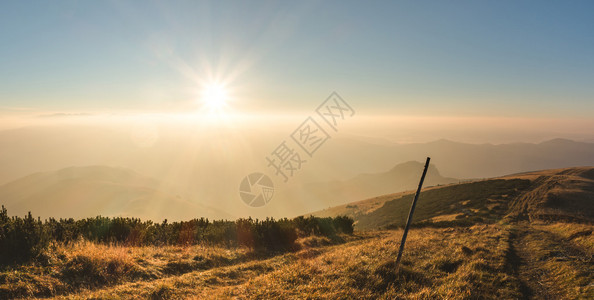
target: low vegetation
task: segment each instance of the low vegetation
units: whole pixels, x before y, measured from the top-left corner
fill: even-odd
[[[223,221],[195,220],[157,224],[136,219],[99,217],[80,220],[67,219],[42,221],[29,215],[23,218],[9,217],[5,209],[0,212],[0,249],[4,263],[0,268],[0,298],[22,298],[51,297],[75,299],[115,299],[119,298],[166,299],[192,298],[207,299],[303,299],[531,299],[592,299],[594,295],[594,276],[592,269],[594,250],[594,222],[582,208],[573,213],[570,207],[587,207],[590,198],[580,197],[579,201],[551,207],[549,199],[575,199],[575,188],[567,198],[551,181],[542,180],[539,174],[535,180],[519,178],[489,180],[425,190],[421,197],[414,225],[409,233],[402,264],[398,272],[394,263],[402,233],[401,224],[405,221],[398,219],[381,230],[353,231],[353,219],[345,217],[279,219]],[[397,198],[382,205],[408,213],[407,199]],[[388,217],[378,213],[365,224],[383,224]],[[565,183],[593,180],[578,173],[568,173],[554,176],[581,176],[582,181],[563,179]],[[553,208],[564,218],[544,219],[536,216],[554,213]]]
[[[233,221],[211,221],[204,218],[170,223],[166,220],[159,224],[134,218],[112,218],[99,216],[80,220],[68,219],[56,220],[52,218],[43,222],[39,219],[34,219],[30,213],[25,217],[9,217],[6,209],[2,206],[0,213],[0,265],[7,265],[22,262],[39,257],[51,243],[69,244],[81,240],[102,244],[113,244],[127,246],[155,246],[174,245],[185,246],[201,244],[235,247],[246,247],[258,250],[281,251],[293,249],[298,236],[318,235],[331,236],[341,233],[353,234],[353,219],[340,216],[332,218],[302,217],[276,220],[271,218],[260,220],[250,218]]]
[[[191,297],[210,299],[232,298],[267,299],[273,298],[294,299],[300,298],[419,299],[519,299],[531,296],[538,298],[549,296],[572,299],[587,298],[593,291],[591,284],[593,279],[586,256],[580,252],[568,254],[553,252],[569,244],[557,244],[562,237],[554,233],[559,228],[573,228],[572,224],[557,223],[543,226],[550,235],[548,239],[537,238],[524,239],[522,228],[515,225],[493,224],[451,228],[417,228],[411,230],[400,271],[396,272],[394,261],[398,248],[402,230],[362,232],[351,235],[340,235],[333,238],[315,235],[298,239],[299,250],[264,254],[249,249],[199,245],[187,246],[146,246],[132,247],[100,244],[84,241],[63,245],[50,246],[46,252],[48,263],[32,262],[0,273],[0,296],[5,297],[38,297],[57,296],[76,299],[97,298],[101,299],[126,298],[173,299]],[[535,249],[534,264],[522,266],[521,262],[528,259],[518,246],[526,241]],[[534,284],[547,286],[546,294],[534,288]],[[536,263],[545,267],[548,273],[537,273]],[[571,235],[581,231],[577,228],[566,231]],[[525,279],[538,274],[538,282]]]

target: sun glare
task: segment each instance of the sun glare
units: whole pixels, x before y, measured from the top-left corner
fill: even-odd
[[[208,112],[212,114],[217,114],[223,112],[227,105],[228,97],[228,93],[224,86],[220,84],[212,84],[205,86],[202,92],[202,96],[201,100],[203,104],[204,109]]]

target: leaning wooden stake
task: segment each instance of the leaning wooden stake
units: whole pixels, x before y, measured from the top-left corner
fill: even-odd
[[[413,215],[418,198],[421,191],[425,176],[427,172],[430,160],[430,157],[427,157],[423,172],[420,181],[419,185],[412,203],[403,235],[398,254],[396,261],[396,273],[399,269],[400,262],[404,248],[405,243],[410,225],[411,224]]]

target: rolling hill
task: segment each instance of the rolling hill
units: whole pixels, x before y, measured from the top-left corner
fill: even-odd
[[[4,205],[13,215],[24,215],[29,211],[42,217],[67,218],[82,218],[100,215],[107,216],[130,216],[159,221],[165,218],[182,218],[189,219],[205,215],[226,215],[221,212],[192,202],[172,192],[158,180],[143,176],[133,171],[127,169],[102,166],[90,166],[88,167],[72,167],[51,172],[36,173],[0,186],[0,204]]]
[[[266,157],[294,126],[288,121],[277,126],[263,125],[234,128],[233,135],[240,138],[228,138],[229,131],[182,125],[158,125],[158,139],[150,148],[135,143],[135,125],[114,123],[110,127],[89,124],[76,126],[66,124],[42,127],[30,127],[0,131],[0,185],[40,172],[49,172],[73,166],[115,166],[129,169],[162,182],[175,183],[177,187],[173,193],[157,189],[165,193],[181,196],[186,199],[198,199],[204,206],[221,208],[234,217],[292,217],[366,198],[401,191],[393,183],[377,184],[375,188],[359,190],[353,187],[366,180],[367,174],[376,174],[375,178],[367,180],[373,184],[397,165],[431,156],[442,177],[459,179],[488,178],[526,171],[589,165],[594,165],[594,143],[557,139],[539,143],[471,144],[445,140],[423,143],[400,144],[361,137],[348,137],[343,130],[322,146],[285,185],[282,176],[275,176],[273,168],[267,165]],[[254,172],[267,173],[275,182],[275,196],[266,207],[254,208],[244,205],[238,194],[238,187],[244,176]],[[203,216],[211,218],[226,217],[221,213]]]
[[[508,215],[525,219],[585,221],[594,222],[594,167],[580,167],[532,172],[445,186],[427,188],[421,193],[414,217],[414,222],[418,224],[442,222],[443,225],[453,225],[457,223],[480,222],[492,223]],[[355,218],[356,228],[360,230],[379,228],[390,226],[401,226],[405,224],[414,191],[390,194],[331,208],[313,213],[313,215],[323,217],[328,216],[345,215]]]
[[[260,252],[252,248],[199,244],[193,245],[139,246],[111,243],[107,244],[83,240],[48,248],[37,260],[0,269],[0,298],[36,298],[57,297],[69,299],[139,298],[162,299],[194,298],[207,299],[245,298],[400,299],[590,299],[594,289],[591,265],[594,249],[593,223],[594,219],[594,167],[581,167],[523,173],[485,180],[430,187],[423,190],[417,207],[415,224],[409,233],[401,266],[398,272],[394,262],[403,232],[398,227],[404,223],[412,195],[411,191],[385,195],[321,211],[316,215],[349,214],[357,220],[358,231],[350,235],[300,237],[295,248],[284,252]],[[31,199],[37,194],[49,191],[64,191],[55,195],[81,192],[67,186],[70,181],[107,196],[101,189],[117,192],[125,191],[143,197],[157,194],[159,183],[128,170],[103,167],[85,167],[32,175],[2,187],[3,194]],[[128,183],[121,191],[114,187],[115,182]],[[35,184],[27,194],[21,190],[29,184]],[[364,230],[386,228],[390,230]]]
[[[9,183],[0,186],[0,203],[6,206],[12,214],[23,215],[30,211],[43,217],[71,217],[78,218],[98,215],[113,216],[132,216],[156,220],[182,220],[200,217],[233,219],[234,216],[223,208],[216,209],[189,201],[184,188],[147,177],[129,169],[103,166],[89,166],[87,167],[70,167],[56,171],[35,173]],[[298,187],[291,196],[296,199],[318,199],[317,203],[323,203],[327,206],[340,204],[380,194],[410,189],[416,185],[416,176],[424,166],[416,162],[409,162],[396,166],[387,172],[361,175],[350,180],[312,184]],[[427,180],[428,184],[444,184],[459,181],[455,179],[442,177],[434,166],[430,167]]]
[[[360,174],[384,172],[388,167],[429,156],[438,164],[442,174],[447,177],[462,178],[486,178],[526,171],[589,165],[594,165],[594,143],[573,141],[566,139],[554,139],[536,143],[472,144],[442,139],[430,142],[402,144],[368,139],[361,137],[348,137],[338,136],[316,153],[315,162],[302,170],[301,178],[311,181],[347,180]],[[129,168],[161,180],[163,173],[173,162],[160,160],[163,156],[183,158],[185,164],[195,164],[205,168],[216,167],[217,160],[195,161],[193,156],[182,155],[191,149],[200,149],[206,157],[218,157],[221,148],[211,147],[203,141],[219,137],[217,132],[202,131],[198,133],[187,128],[161,128],[159,142],[150,148],[140,148],[131,139],[129,126],[114,127],[86,126],[65,126],[31,127],[0,131],[0,182],[5,183],[32,173],[63,168],[70,166],[101,165],[114,165]],[[284,134],[275,135],[269,139],[264,139],[254,128],[244,128],[240,135],[250,137],[241,142],[228,142],[225,154],[240,156],[249,169],[255,167],[246,162],[263,158]],[[243,149],[252,149],[253,156],[247,155]],[[236,167],[242,167],[238,159]]]

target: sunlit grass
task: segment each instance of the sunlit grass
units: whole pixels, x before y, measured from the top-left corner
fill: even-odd
[[[514,246],[520,239],[516,225],[485,224],[468,227],[411,229],[400,272],[396,273],[394,263],[402,230],[370,232],[334,238],[312,236],[298,240],[300,250],[285,253],[263,254],[244,248],[229,248],[198,245],[189,247],[170,246],[160,247],[131,247],[100,245],[82,241],[69,245],[54,245],[46,254],[47,264],[33,263],[0,273],[0,293],[19,297],[42,296],[55,296],[80,299],[87,298],[121,298],[132,297],[168,299],[191,297],[211,299],[228,298],[289,298],[428,299],[458,299],[462,298],[507,299],[523,298],[525,292]],[[543,269],[550,275],[544,284],[555,284],[554,292],[578,298],[589,293],[588,283],[592,276],[587,273],[587,261],[558,259],[554,251],[559,241],[546,235],[520,240],[529,244]],[[560,223],[549,225],[539,225],[534,228],[564,238],[588,229],[587,225]],[[591,237],[581,237],[572,245],[586,248]]]

